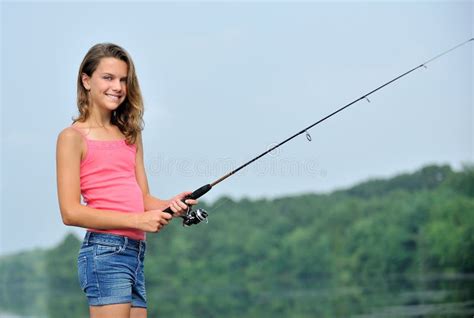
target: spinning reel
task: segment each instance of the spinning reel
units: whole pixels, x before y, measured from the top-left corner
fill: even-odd
[[[183,226],[188,227],[195,224],[199,224],[200,222],[205,221],[208,223],[208,212],[203,209],[198,209],[194,210],[188,205],[188,209],[185,215],[182,215],[181,218],[183,218],[183,223],[182,221]],[[188,199],[197,199],[206,193],[212,188],[212,184],[207,184],[194,191],[194,192],[182,199],[183,202]],[[172,214],[174,214],[170,207],[169,207],[163,211]]]
[[[182,225],[186,227],[188,227],[195,224],[199,224],[200,222],[204,221],[208,224],[208,212],[201,208],[194,210],[189,207],[188,206],[188,210],[185,215],[184,215],[180,217],[183,218]]]

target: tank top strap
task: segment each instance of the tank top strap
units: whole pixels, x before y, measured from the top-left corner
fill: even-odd
[[[79,133],[86,142],[88,141],[88,139],[85,133],[80,129],[72,125],[70,125],[70,129],[71,128]]]

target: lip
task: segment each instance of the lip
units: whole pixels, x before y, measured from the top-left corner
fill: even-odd
[[[123,95],[109,94],[105,94],[107,97],[113,100],[119,100],[121,99]]]

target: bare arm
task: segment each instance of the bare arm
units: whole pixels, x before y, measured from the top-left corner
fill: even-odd
[[[161,216],[167,214],[160,211],[150,211],[155,213],[136,213],[126,213],[118,211],[104,210],[95,209],[82,205],[80,201],[80,168],[81,158],[84,147],[84,142],[80,134],[71,129],[65,129],[58,135],[56,154],[58,199],[63,223],[67,225],[96,229],[116,229],[133,228],[145,231],[154,232],[166,223],[166,216]]]

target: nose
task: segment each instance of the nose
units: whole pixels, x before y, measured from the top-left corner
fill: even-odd
[[[112,89],[117,92],[119,92],[123,89],[123,85],[124,85],[122,81],[119,79],[117,79],[112,82]]]

